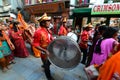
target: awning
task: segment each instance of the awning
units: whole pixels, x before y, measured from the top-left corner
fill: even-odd
[[[8,5],[0,7],[0,17],[9,17],[10,16],[9,13],[11,6],[12,5]]]
[[[0,17],[9,17],[10,16],[9,11],[3,11],[5,12],[0,12]]]
[[[74,13],[78,13],[82,14],[87,13],[91,13],[91,8],[76,8],[71,11]]]
[[[83,17],[87,17],[91,15],[91,8],[76,8],[72,10],[70,11],[72,11],[72,15],[69,17],[72,18],[80,16]]]
[[[73,15],[72,13],[71,17],[73,18],[76,17],[120,17],[120,14],[101,14],[91,15],[92,9],[93,8],[76,8],[72,10]],[[109,15],[110,16],[108,16],[108,15]]]

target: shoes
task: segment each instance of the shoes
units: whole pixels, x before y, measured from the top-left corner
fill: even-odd
[[[10,66],[7,66],[8,71],[9,70],[13,67],[9,65]]]
[[[52,77],[50,78],[47,79],[49,80],[56,80]]]
[[[10,61],[9,64],[15,64],[17,62],[13,61]]]
[[[14,64],[17,62],[13,61],[10,63]]]
[[[2,71],[3,72],[7,72],[8,69],[7,68],[3,68]]]

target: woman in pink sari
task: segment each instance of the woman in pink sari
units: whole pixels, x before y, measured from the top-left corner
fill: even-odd
[[[14,53],[16,54],[13,54],[17,57],[19,57],[24,58],[29,56],[29,53],[25,45],[25,43],[22,36],[22,31],[18,30],[18,22],[14,22],[13,25],[12,29],[10,31],[10,36],[12,39],[14,46],[15,44],[15,48]]]
[[[98,40],[98,41],[95,46],[94,52],[93,53],[93,57],[91,63],[91,65],[95,64],[96,65],[102,65],[108,58],[111,54],[112,52],[113,54],[112,50],[113,51],[116,45],[118,45],[117,37],[118,35],[117,36],[118,32],[118,29],[112,27],[108,27],[108,28],[103,35],[103,38]]]

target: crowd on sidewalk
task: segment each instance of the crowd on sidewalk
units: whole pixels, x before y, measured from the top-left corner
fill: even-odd
[[[37,28],[35,23],[29,23],[29,24],[25,22],[19,11],[18,14],[17,19],[13,19],[12,17],[9,18],[11,19],[5,22],[6,23],[2,22],[0,24],[0,65],[3,72],[7,72],[7,70],[11,68],[8,66],[12,63],[15,64],[14,57],[16,57],[25,58],[29,56],[29,53],[26,47],[25,42],[29,43],[33,52],[35,57],[37,58],[41,58],[43,64],[42,66],[44,69],[45,74],[48,80],[54,80],[50,72],[50,64],[51,64],[47,57],[48,57],[50,53],[49,52],[47,49],[47,48],[51,41],[53,41],[56,37],[54,36],[66,36],[70,37],[75,40],[78,44],[82,53],[83,53],[83,57],[81,61],[82,64],[86,65],[86,67],[93,65],[96,67],[94,68],[99,68],[98,70],[99,74],[96,79],[99,80],[112,80],[110,79],[119,80],[120,78],[120,68],[119,61],[120,51],[120,46],[118,38],[118,33],[119,29],[116,27],[108,26],[104,24],[96,24],[96,26],[93,26],[92,23],[87,24],[81,28],[79,27],[81,26],[77,25],[74,27],[72,27],[72,25],[67,26],[67,18],[65,17],[64,16],[61,20],[61,26],[59,27],[55,24],[51,23],[51,17],[49,16],[45,13],[40,17],[35,19],[37,21],[39,26],[37,26]],[[67,36],[70,32],[72,34],[71,36]],[[72,37],[73,34],[78,36],[76,37]]]

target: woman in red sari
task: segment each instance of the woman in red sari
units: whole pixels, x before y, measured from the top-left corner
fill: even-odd
[[[18,22],[13,22],[13,26],[10,32],[10,36],[12,39],[14,46],[15,44],[15,48],[14,53],[16,54],[13,54],[17,57],[19,57],[24,58],[29,56],[29,53],[25,45],[25,43],[22,36],[22,31],[18,30]]]

